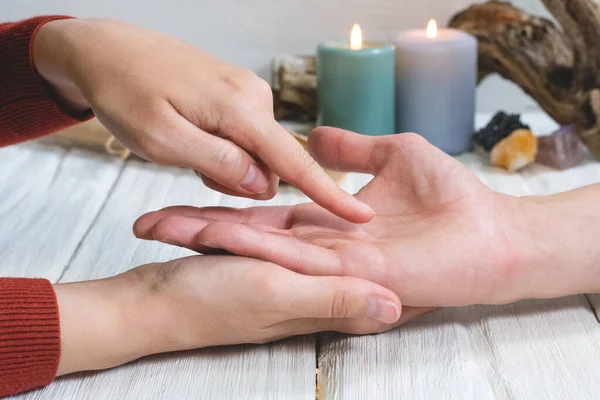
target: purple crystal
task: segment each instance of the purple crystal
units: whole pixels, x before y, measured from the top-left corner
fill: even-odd
[[[568,125],[562,127],[551,135],[538,138],[538,152],[536,158],[536,162],[554,168],[562,170],[570,168],[577,165],[583,161],[584,156],[583,145],[578,136],[574,125]]]

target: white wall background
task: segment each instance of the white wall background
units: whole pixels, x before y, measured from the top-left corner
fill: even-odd
[[[379,40],[388,38],[395,30],[424,27],[429,18],[435,18],[444,25],[455,12],[468,6],[473,1],[467,0],[166,0],[0,0],[0,21],[10,21],[43,14],[65,14],[80,17],[107,17],[125,20],[180,38],[204,49],[228,61],[253,70],[265,78],[269,78],[269,67],[272,57],[282,53],[314,54],[317,43],[321,41],[347,37],[352,24],[359,22],[363,28],[366,39]],[[501,108],[510,111],[525,111],[536,107],[534,102],[513,85],[498,78],[490,78],[480,85],[478,96],[478,110],[493,112]],[[545,13],[544,9],[539,0],[513,0],[517,5],[535,13]]]

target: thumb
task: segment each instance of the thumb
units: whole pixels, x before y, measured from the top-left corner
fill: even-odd
[[[401,315],[401,304],[399,299],[392,291],[374,283],[361,279],[349,277],[318,277],[295,274],[287,290],[288,295],[283,297],[287,299],[287,304],[282,305],[284,310],[290,310],[294,318],[343,319],[372,319],[388,325],[396,323]]]
[[[355,133],[341,129],[328,127],[320,127],[313,130],[310,135],[308,144],[310,153],[320,165],[326,168],[339,171],[375,174],[384,166],[388,158],[385,152],[385,142],[389,139],[386,137],[373,137]]]

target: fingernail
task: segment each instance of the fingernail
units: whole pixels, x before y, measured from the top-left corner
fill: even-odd
[[[255,165],[251,164],[245,177],[240,184],[241,187],[249,192],[259,194],[265,192],[269,187],[269,182],[267,178],[261,170]]]
[[[370,297],[367,304],[367,308],[366,317],[374,319],[385,324],[394,324],[399,320],[400,316],[400,311],[397,305],[391,300],[379,297]]]

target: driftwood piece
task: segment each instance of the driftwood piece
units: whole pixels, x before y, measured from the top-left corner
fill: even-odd
[[[317,109],[317,88],[316,61],[314,56],[299,56],[287,55],[275,58],[272,69],[273,79],[272,85],[274,96],[274,104],[275,118],[279,120],[291,120],[301,122],[312,122],[316,121]]]
[[[449,26],[468,32],[477,38],[480,46],[479,55],[480,80],[493,73],[497,73],[517,84],[533,97],[546,112],[561,125],[574,123],[581,138],[593,154],[600,158],[600,6],[595,0],[542,0],[547,8],[561,25],[562,29],[549,20],[526,13],[507,2],[493,0],[486,3],[473,5],[452,18]]]

